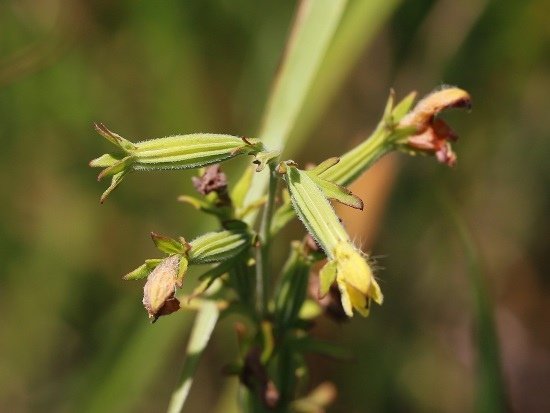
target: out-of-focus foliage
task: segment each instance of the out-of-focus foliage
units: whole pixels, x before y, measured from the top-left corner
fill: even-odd
[[[178,377],[191,319],[184,311],[149,326],[140,303],[141,287],[120,280],[139,260],[154,253],[147,235],[151,230],[168,235],[188,234],[191,239],[214,222],[197,222],[197,212],[176,202],[177,195],[191,188],[189,172],[136,173],[100,207],[98,199],[103,187],[94,181],[95,171],[86,167],[87,160],[109,148],[93,131],[92,122],[101,120],[131,140],[205,131],[254,136],[290,23],[296,3],[216,0],[198,2],[11,0],[0,2],[0,185],[2,192],[0,231],[0,412],[52,411],[135,412],[163,411]],[[365,200],[365,213],[345,212],[344,223],[378,260],[378,277],[386,302],[366,320],[355,319],[341,326],[327,320],[316,327],[315,335],[339,340],[355,354],[354,367],[327,359],[314,360],[312,386],[327,379],[335,381],[340,393],[332,411],[352,412],[375,411],[472,411],[475,397],[477,340],[472,337],[475,303],[465,253],[442,197],[451,201],[473,238],[493,304],[508,400],[516,411],[548,411],[550,399],[542,390],[550,385],[550,311],[549,280],[550,118],[547,113],[550,84],[550,7],[546,0],[403,1],[363,54],[304,145],[307,156],[297,155],[296,159],[319,161],[343,152],[374,127],[391,86],[401,95],[414,88],[423,94],[442,83],[457,84],[473,95],[474,110],[454,124],[462,139],[454,146],[459,158],[455,169],[402,157],[387,158],[353,189]],[[230,410],[220,374],[218,367],[232,358],[236,339],[230,320],[218,327],[200,367],[189,401],[189,411]],[[230,162],[230,176],[243,164],[237,160]]]

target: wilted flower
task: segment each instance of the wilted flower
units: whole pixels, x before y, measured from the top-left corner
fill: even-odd
[[[151,235],[156,247],[162,252],[170,255],[166,258],[145,260],[146,262],[122,278],[126,280],[136,280],[148,277],[144,289],[143,304],[153,322],[161,316],[171,314],[180,308],[179,300],[175,296],[176,291],[181,287],[189,265],[228,262],[239,254],[250,245],[250,234],[245,226],[239,222],[227,222],[228,229],[204,234],[189,242],[182,238],[178,240],[168,237],[153,233]]]
[[[456,161],[456,154],[452,151],[451,142],[456,140],[457,136],[444,121],[435,117],[443,110],[450,108],[471,108],[471,98],[467,92],[458,88],[450,87],[434,92],[423,99],[417,104],[413,110],[409,113],[400,121],[399,126],[404,128],[413,127],[416,131],[416,133],[407,137],[403,146],[406,149],[421,153],[434,154],[439,162],[444,163],[450,166],[454,165]]]
[[[143,304],[149,315],[149,317],[153,322],[161,316],[170,314],[176,311],[180,308],[180,304],[178,300],[175,296],[176,289],[182,286],[182,276],[178,276],[180,265],[180,255],[173,255],[164,259],[160,263],[148,276],[144,289]]]

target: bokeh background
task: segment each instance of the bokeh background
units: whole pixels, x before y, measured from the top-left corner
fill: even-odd
[[[215,225],[175,199],[190,188],[188,172],[131,175],[103,206],[98,199],[106,185],[95,181],[97,171],[86,167],[89,160],[111,149],[93,130],[92,121],[101,121],[131,140],[197,131],[255,135],[296,7],[295,1],[210,0],[206,1],[6,0],[0,2],[0,347],[0,412],[163,412],[178,375],[193,314],[181,312],[150,325],[141,304],[141,283],[122,282],[120,276],[156,253],[148,236],[149,231],[192,237]],[[550,123],[550,24],[550,3],[544,0],[420,0],[412,2],[392,0],[348,50],[336,50],[324,68],[352,62],[336,86],[307,102],[317,115],[297,126],[305,144],[291,155],[300,162],[316,162],[343,152],[368,134],[378,120],[391,86],[400,97],[414,89],[424,94],[443,84],[458,85],[473,94],[474,111],[444,115],[461,137],[455,147],[460,160],[452,170],[428,158],[386,157],[353,187],[366,202],[366,213],[340,212],[355,238],[378,258],[379,278],[387,301],[366,320],[355,318],[344,325],[322,319],[313,333],[353,349],[353,362],[312,357],[311,386],[330,379],[340,390],[331,412],[438,412],[499,411],[504,405],[516,412],[550,412]],[[188,405],[188,412],[234,412],[235,381],[222,379],[219,368],[235,356],[235,335],[230,320],[220,324],[201,363]],[[228,165],[229,176],[237,175],[244,164],[236,160]],[[286,237],[302,235],[299,224],[284,232]]]

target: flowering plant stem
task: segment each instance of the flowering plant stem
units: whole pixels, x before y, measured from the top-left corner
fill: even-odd
[[[239,376],[244,401],[243,407],[251,412],[321,412],[334,398],[334,389],[325,385],[300,398],[298,391],[307,376],[304,354],[315,352],[339,358],[342,350],[311,336],[310,329],[317,317],[325,315],[341,321],[357,314],[369,316],[372,302],[382,305],[383,295],[372,269],[370,257],[355,245],[331,204],[333,200],[362,211],[364,202],[345,188],[382,157],[394,150],[435,156],[441,162],[451,165],[457,160],[449,142],[457,137],[444,122],[435,116],[445,108],[470,106],[469,95],[461,89],[451,88],[434,92],[411,109],[415,94],[410,94],[395,106],[393,91],[387,102],[382,119],[370,137],[340,157],[331,157],[306,171],[290,160],[278,160],[304,98],[345,6],[346,0],[302,1],[288,60],[283,65],[283,77],[270,102],[263,139],[217,134],[186,134],[134,143],[98,124],[97,131],[118,149],[112,154],[105,154],[91,162],[91,166],[104,168],[99,177],[112,176],[111,184],[101,197],[102,202],[132,171],[203,168],[193,180],[194,188],[204,197],[199,199],[186,195],[179,198],[204,213],[213,215],[218,219],[219,229],[188,240],[151,233],[153,243],[164,256],[150,259],[123,277],[128,280],[146,279],[143,304],[152,322],[175,312],[200,307],[187,350],[187,356],[180,382],[173,394],[169,413],[182,411],[199,357],[209,340],[219,316],[232,313],[244,316],[245,322],[236,325],[239,348],[238,360],[225,367],[225,373]],[[300,219],[309,235],[301,241],[291,241],[288,259],[279,276],[275,276],[270,258],[274,236],[283,225],[295,218]],[[220,166],[211,164],[233,158],[239,155],[253,156],[259,175],[249,168],[234,187],[230,186]],[[187,267],[206,264],[212,266],[199,277],[199,282],[192,294],[185,296],[176,294],[186,281]],[[311,271],[313,264],[326,258],[326,263],[316,274]],[[297,99],[292,99],[291,86],[301,91]],[[260,223],[255,222],[261,207]],[[312,54],[314,59],[302,59]]]
[[[270,287],[268,271],[269,271],[269,250],[271,238],[270,231],[274,208],[277,185],[277,179],[273,164],[269,164],[269,182],[268,187],[267,200],[263,210],[260,227],[259,238],[259,243],[257,255],[256,275],[258,308],[258,312],[263,317],[267,316],[267,311]]]

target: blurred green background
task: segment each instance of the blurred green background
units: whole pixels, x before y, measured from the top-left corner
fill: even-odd
[[[141,283],[122,282],[120,276],[156,253],[147,234],[151,231],[190,238],[215,225],[175,199],[190,188],[188,172],[132,174],[102,206],[98,199],[107,184],[98,182],[86,162],[112,148],[92,130],[92,122],[100,121],[131,140],[202,131],[254,136],[297,4],[293,1],[210,0],[206,1],[6,0],[0,2],[0,186],[2,190],[0,233],[0,412],[163,412],[179,373],[192,315],[182,311],[151,326],[141,305]],[[344,216],[346,224],[379,262],[379,278],[387,301],[366,320],[357,318],[341,325],[328,320],[319,322],[313,334],[353,348],[352,363],[312,357],[311,386],[331,379],[340,392],[331,412],[439,412],[498,411],[505,405],[517,412],[550,412],[550,161],[550,99],[550,2],[543,0],[438,0],[419,0],[414,2],[394,1],[375,20],[372,32],[354,39],[356,50],[340,49],[323,66],[338,69],[345,58],[353,62],[333,95],[325,91],[326,109],[315,96],[308,103],[322,115],[313,126],[297,124],[307,141],[295,160],[316,162],[343,152],[375,127],[391,86],[400,97],[415,89],[422,95],[443,84],[458,85],[471,93],[475,107],[471,113],[454,112],[444,115],[461,137],[455,148],[460,161],[452,170],[428,159],[388,156],[355,186],[367,203],[364,214]],[[233,411],[235,382],[221,378],[220,367],[235,357],[235,334],[231,320],[221,322],[204,357],[188,403],[188,412]],[[493,345],[487,307],[495,320],[498,345]],[[244,164],[232,160],[227,171],[234,177]],[[284,234],[297,237],[302,231],[298,224]],[[498,367],[501,371],[505,399],[499,392]]]

